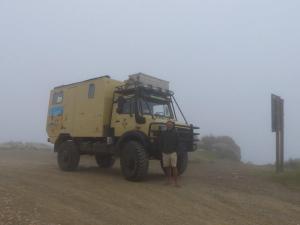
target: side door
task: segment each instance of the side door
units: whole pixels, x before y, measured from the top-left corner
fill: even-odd
[[[131,97],[126,97],[128,98],[122,97],[116,97],[116,98],[113,105],[112,119],[111,123],[111,127],[115,129],[115,136],[119,137],[123,135],[125,132],[130,131],[136,129],[135,112],[135,99]]]

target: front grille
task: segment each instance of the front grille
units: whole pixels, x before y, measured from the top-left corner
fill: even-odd
[[[196,133],[194,133],[194,129],[198,129],[196,128],[187,126],[183,126],[177,125],[176,128],[179,137],[179,141],[182,147],[183,145],[185,150],[190,152],[195,150],[195,141],[198,139],[196,138],[195,137]],[[161,132],[165,130],[165,124],[159,123],[154,123],[150,125],[149,134],[150,139],[154,140],[153,141],[154,146],[159,146],[159,141],[158,137],[160,136]]]
[[[191,129],[177,128],[178,135],[181,142],[193,142],[193,133]]]

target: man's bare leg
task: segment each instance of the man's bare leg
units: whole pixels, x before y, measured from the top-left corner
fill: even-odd
[[[172,182],[172,178],[171,171],[172,173],[171,168],[172,167],[165,167],[166,172],[167,176],[167,183],[165,184],[170,185]]]
[[[178,172],[177,167],[172,167],[173,177],[175,186],[177,187],[181,187],[180,186],[178,183]]]

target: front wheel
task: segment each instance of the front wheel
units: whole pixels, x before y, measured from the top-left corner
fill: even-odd
[[[140,181],[144,179],[147,175],[149,166],[149,162],[148,155],[146,151],[145,147],[138,142],[134,141],[129,141],[131,142],[126,143],[122,150],[121,149],[121,154],[120,161],[123,175],[127,180],[132,181]]]
[[[64,171],[72,171],[76,170],[79,164],[80,158],[80,154],[78,149],[76,145],[73,141],[66,141],[61,144],[60,144],[58,148],[57,161],[60,169]]]
[[[188,163],[188,153],[186,152],[181,152],[177,154],[177,165],[178,175],[181,175],[186,171]],[[166,170],[163,166],[163,163],[161,158],[161,165],[162,169],[166,175]]]

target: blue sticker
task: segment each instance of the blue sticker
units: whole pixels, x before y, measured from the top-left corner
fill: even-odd
[[[64,112],[64,108],[62,106],[58,106],[56,107],[52,107],[49,112],[49,115],[54,117],[58,116],[62,116]]]

